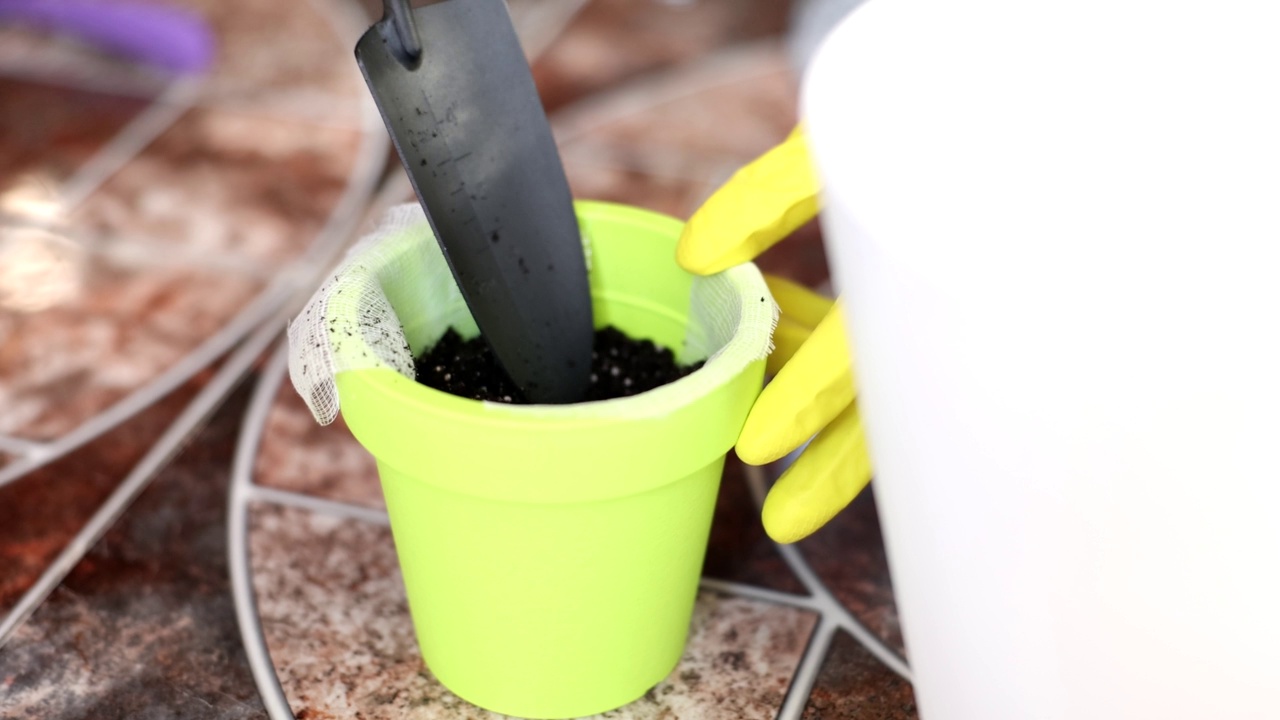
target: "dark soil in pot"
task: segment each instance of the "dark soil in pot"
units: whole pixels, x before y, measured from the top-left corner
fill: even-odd
[[[657,346],[652,341],[634,339],[612,326],[596,331],[593,352],[591,382],[585,401],[612,399],[634,395],[674,381],[701,367],[701,362],[691,366],[680,366],[671,350]],[[466,398],[521,404],[528,404],[500,365],[482,337],[465,340],[451,327],[435,345],[415,361],[416,380],[427,386]]]

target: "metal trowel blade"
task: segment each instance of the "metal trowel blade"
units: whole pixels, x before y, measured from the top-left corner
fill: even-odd
[[[585,258],[568,183],[541,102],[503,0],[446,0],[411,10],[421,48],[418,57],[408,57],[389,3],[387,15],[361,37],[354,52],[396,149],[479,328],[503,367],[532,403],[563,403],[581,400],[588,385],[593,335],[591,302]]]

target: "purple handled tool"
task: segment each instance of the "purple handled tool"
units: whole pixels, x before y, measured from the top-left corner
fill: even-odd
[[[21,24],[47,31],[65,33],[105,50],[177,73],[198,73],[206,69],[213,59],[215,39],[207,24],[194,13],[153,3],[123,0],[0,0],[0,22]]]

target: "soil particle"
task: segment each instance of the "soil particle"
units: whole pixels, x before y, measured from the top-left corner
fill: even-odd
[[[596,331],[593,346],[591,380],[585,401],[605,400],[635,395],[679,379],[701,367],[702,363],[686,366],[677,365],[673,352],[648,340],[636,340],[612,326]],[[528,403],[480,336],[466,341],[451,327],[435,345],[415,361],[416,380],[424,385],[466,398],[518,404]]]

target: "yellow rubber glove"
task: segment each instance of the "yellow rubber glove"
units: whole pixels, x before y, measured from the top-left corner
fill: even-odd
[[[687,223],[676,254],[679,264],[690,272],[708,275],[751,260],[816,216],[818,209],[818,184],[812,171],[806,139],[798,127],[785,141],[738,171],[694,213]]]
[[[782,311],[767,371],[775,376],[754,404],[737,443],[737,455],[750,464],[764,464],[781,458],[813,438],[811,443],[771,489],[761,515],[766,530],[775,541],[789,544],[810,535],[846,507],[869,482],[872,472],[861,421],[856,408],[853,363],[839,305],[787,280],[768,276],[769,286]],[[741,169],[697,210],[686,225],[677,252],[677,261],[688,271],[708,275],[752,259],[817,215],[819,190],[803,132],[799,127],[782,143]]]

